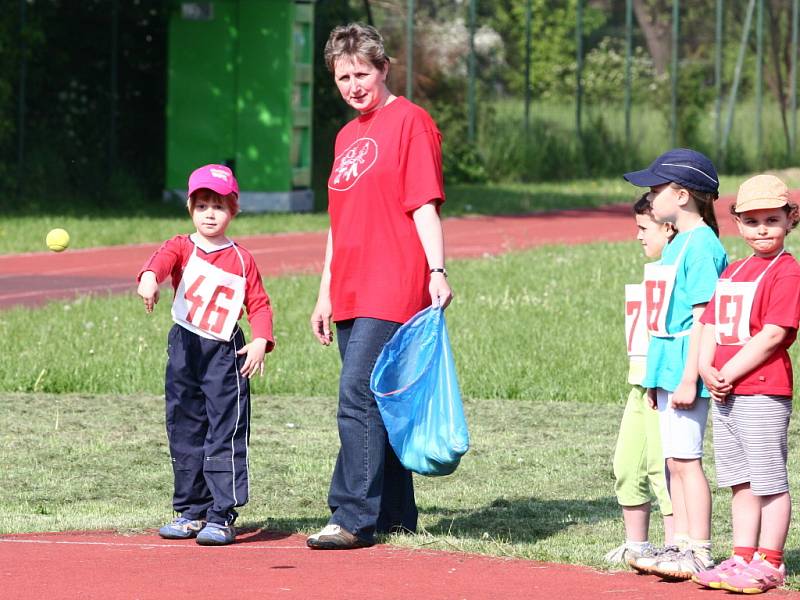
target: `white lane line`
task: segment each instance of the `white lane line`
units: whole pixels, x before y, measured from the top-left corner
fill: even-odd
[[[149,549],[197,549],[199,546],[181,545],[134,543],[102,542],[76,541],[37,540],[25,539],[6,539],[0,538],[0,543],[16,543],[33,544],[56,545],[73,545],[123,547],[127,547]],[[306,545],[296,546],[281,546],[259,545],[240,542],[232,546],[241,549],[278,549],[282,550],[293,549],[306,549]]]

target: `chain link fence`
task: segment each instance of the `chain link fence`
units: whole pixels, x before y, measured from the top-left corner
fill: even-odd
[[[646,162],[671,146],[692,146],[714,157],[724,171],[739,172],[796,165],[796,118],[797,0],[693,0],[552,0],[425,2],[421,0],[372,1],[372,18],[397,53],[395,91],[410,95],[429,108],[443,127],[450,156],[450,174],[462,179],[517,180],[522,181],[608,175]]]

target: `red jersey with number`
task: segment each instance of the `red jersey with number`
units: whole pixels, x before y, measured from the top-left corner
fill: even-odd
[[[413,218],[413,212],[424,204],[437,200],[444,201],[440,131],[426,111],[401,96],[377,111],[357,117],[342,128],[337,136],[334,161],[328,184],[329,210],[333,249],[331,268],[331,297],[334,320],[339,321],[360,317],[367,317],[403,323],[432,302],[428,291],[429,268]]]
[[[758,394],[792,396],[793,378],[791,361],[787,350],[795,340],[800,316],[800,266],[792,255],[785,253],[767,270],[756,291],[750,317],[750,332],[754,337],[767,323],[788,329],[787,335],[778,348],[761,364],[734,384],[731,393],[738,395],[754,395]],[[773,259],[753,256],[735,276],[732,281],[755,281],[767,267]],[[716,369],[720,369],[745,346],[717,345],[713,363]],[[716,324],[715,307],[715,297],[709,301],[700,321],[705,324]],[[722,274],[721,278],[729,278],[746,259],[730,264]]]
[[[237,244],[238,254],[233,246],[234,242],[227,246],[207,252],[193,242],[189,235],[178,235],[163,243],[146,262],[137,276],[137,281],[145,271],[153,271],[159,284],[171,275],[173,290],[176,291],[181,280],[185,266],[196,249],[196,256],[222,270],[242,276],[242,261],[244,262],[245,292],[244,305],[254,338],[263,338],[267,340],[267,353],[274,347],[272,324],[272,312],[270,300],[265,290],[255,260],[249,252]]]

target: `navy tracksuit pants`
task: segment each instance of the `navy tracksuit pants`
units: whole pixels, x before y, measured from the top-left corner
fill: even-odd
[[[209,522],[230,525],[238,515],[233,507],[245,505],[249,496],[248,457],[250,407],[249,381],[238,372],[246,356],[237,357],[236,352],[244,346],[244,335],[238,327],[230,342],[222,342],[202,337],[175,324],[169,332],[165,387],[166,409],[166,427],[174,475],[173,509],[183,517],[194,520],[205,519]]]

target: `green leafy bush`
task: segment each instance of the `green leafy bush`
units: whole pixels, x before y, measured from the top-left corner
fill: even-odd
[[[428,103],[428,107],[442,134],[443,170],[446,183],[485,183],[490,179],[486,167],[483,154],[475,144],[469,142],[467,104],[463,92],[463,85],[459,90],[459,82],[451,80],[443,80],[440,84],[440,88],[448,91],[439,99]],[[482,109],[485,115],[493,114],[493,109],[484,105]]]
[[[538,118],[531,119],[527,135],[520,118],[512,113],[498,114],[484,121],[479,142],[479,146],[486,164],[486,169],[492,181],[549,181],[601,175],[615,175],[624,171],[632,153],[626,151],[624,139],[610,129],[602,115],[591,115],[586,123],[580,141],[576,136],[572,124],[560,124]],[[636,162],[640,157],[634,156]]]

